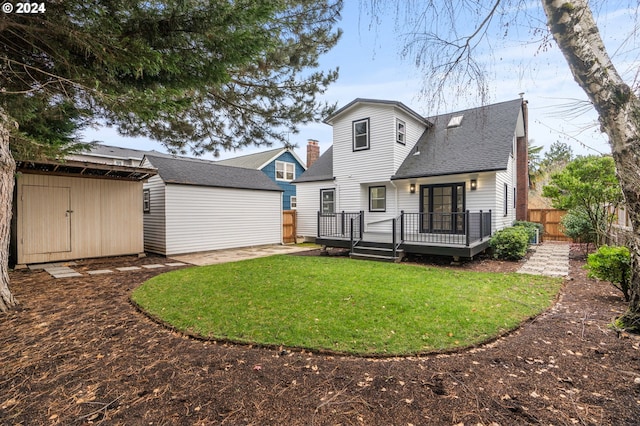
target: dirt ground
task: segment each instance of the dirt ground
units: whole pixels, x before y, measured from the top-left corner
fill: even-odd
[[[591,425],[640,425],[640,338],[611,330],[609,323],[626,308],[619,292],[608,284],[586,278],[580,253],[572,250],[571,273],[555,306],[511,333],[485,345],[452,353],[388,359],[371,359],[315,354],[294,349],[270,349],[195,340],[181,335],[152,322],[129,303],[130,291],[152,276],[167,270],[146,270],[55,280],[45,272],[16,271],[11,274],[13,292],[21,303],[19,309],[0,316],[0,425],[85,424],[126,425]],[[134,257],[80,262],[79,269],[96,269],[113,265],[155,263],[160,259],[152,257],[140,259]],[[521,264],[483,259],[455,267],[468,270],[513,271]]]

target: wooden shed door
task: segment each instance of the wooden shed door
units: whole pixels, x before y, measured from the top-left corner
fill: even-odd
[[[21,242],[24,255],[46,253],[67,252],[71,251],[71,224],[70,187],[55,187],[23,185],[21,199],[22,204],[21,215]]]

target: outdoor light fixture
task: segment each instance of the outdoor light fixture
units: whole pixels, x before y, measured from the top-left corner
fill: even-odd
[[[471,179],[470,182],[470,189],[472,190],[476,190],[477,188],[477,180],[475,179]]]
[[[416,187],[414,183],[411,183],[409,188],[410,192],[410,193],[414,194],[416,191]]]

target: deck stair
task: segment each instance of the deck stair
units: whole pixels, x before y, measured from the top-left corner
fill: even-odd
[[[393,247],[392,243],[364,241],[359,241],[353,248],[350,254],[351,259],[370,260],[393,262],[400,262],[404,255],[404,251],[400,249],[397,249],[394,256]]]

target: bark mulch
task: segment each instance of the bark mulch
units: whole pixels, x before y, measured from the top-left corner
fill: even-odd
[[[370,359],[322,355],[286,348],[276,350],[195,340],[164,328],[137,311],[128,300],[132,289],[162,270],[146,270],[55,280],[45,272],[17,271],[11,273],[13,291],[21,307],[0,317],[0,425],[83,424],[136,425],[478,425],[640,425],[640,339],[610,328],[611,320],[626,309],[620,293],[608,284],[586,278],[579,252],[573,251],[571,274],[557,303],[544,314],[523,324],[521,328],[486,345],[453,353],[389,359]],[[132,257],[81,262],[77,269],[92,269],[157,262],[164,259]],[[499,262],[485,258],[454,267],[474,270],[507,271],[518,269],[519,263]],[[431,259],[412,259],[429,263]]]

